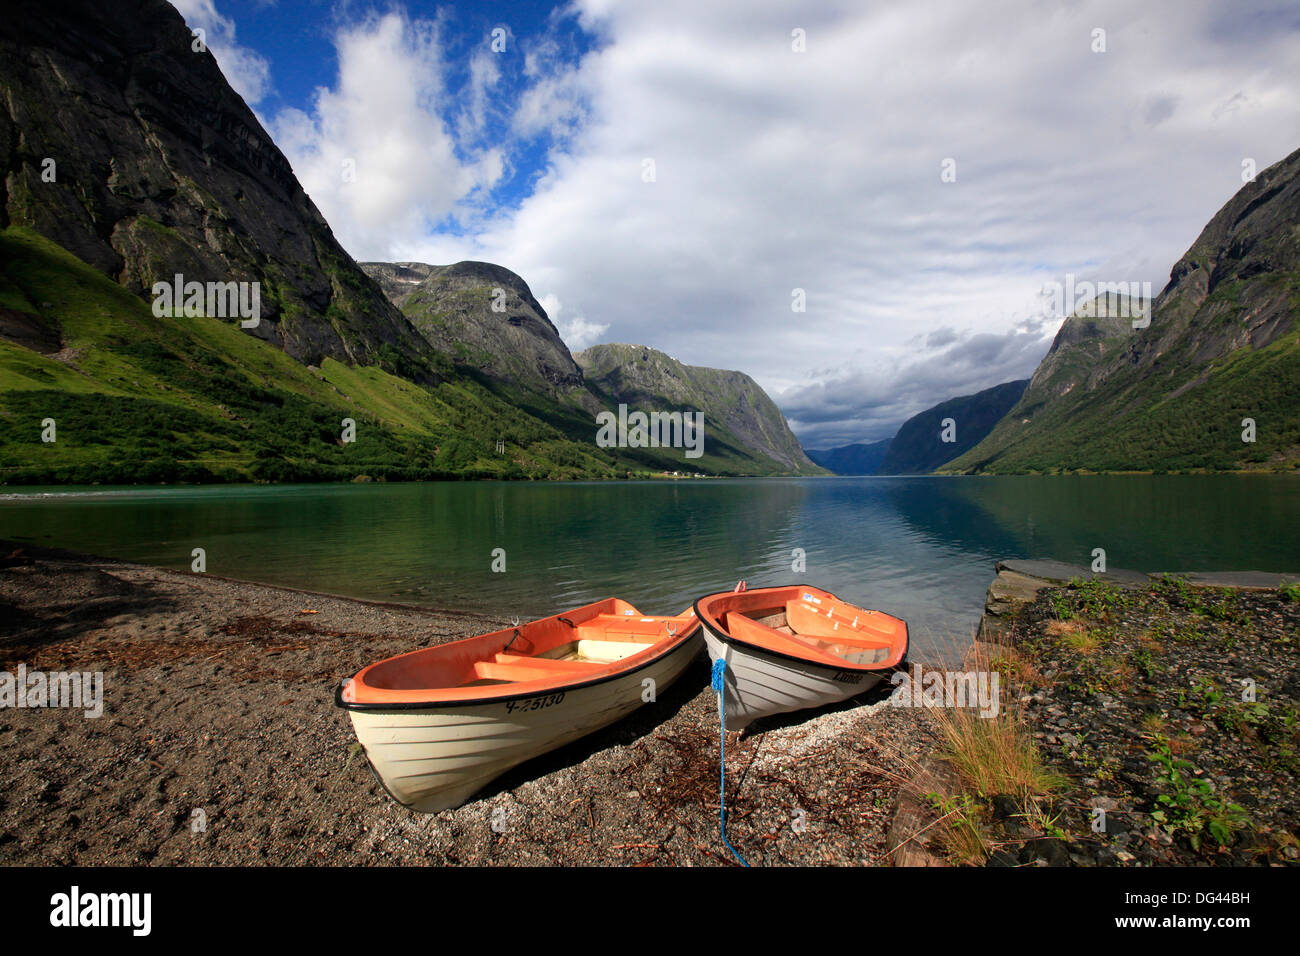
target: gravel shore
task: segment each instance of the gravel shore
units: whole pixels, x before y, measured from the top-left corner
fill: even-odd
[[[73,709],[0,709],[0,768],[8,785],[0,796],[0,864],[274,864],[735,865],[718,836],[718,714],[703,655],[670,690],[626,720],[509,772],[467,805],[437,814],[416,814],[392,802],[382,791],[357,748],[348,716],[332,704],[336,682],[376,659],[504,626],[506,622],[481,615],[360,601],[0,542],[0,671],[103,671],[104,714],[95,719]],[[821,711],[771,719],[727,740],[728,836],[750,864],[868,864],[888,862],[885,841],[905,762],[928,750],[932,737],[922,712],[888,706],[888,683],[870,695]]]

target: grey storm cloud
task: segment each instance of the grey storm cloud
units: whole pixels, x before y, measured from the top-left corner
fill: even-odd
[[[890,438],[904,420],[947,398],[970,394],[1003,382],[1029,377],[1049,347],[1053,336],[1028,333],[1015,329],[1004,333],[978,333],[883,376],[857,370],[812,385],[787,391],[780,396],[780,405],[806,447],[819,448]]]

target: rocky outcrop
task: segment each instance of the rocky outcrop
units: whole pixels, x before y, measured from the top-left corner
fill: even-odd
[[[297,182],[290,165],[242,99],[228,85],[210,51],[194,51],[192,33],[176,10],[163,0],[126,0],[109,4],[86,0],[19,0],[8,7],[0,43],[0,226],[27,225],[144,298],[155,282],[182,273],[186,280],[260,282],[261,323],[249,333],[271,341],[302,363],[317,365],[327,356],[351,364],[384,364],[417,379],[433,381],[440,359],[336,241],[322,216]]]
[[[1064,586],[1072,581],[1097,581],[1123,588],[1145,588],[1168,577],[1179,579],[1194,587],[1227,588],[1274,591],[1295,580],[1296,576],[1269,572],[1170,572],[1148,573],[1122,569],[1096,572],[1086,567],[1048,559],[999,560],[995,566],[996,576],[987,591],[984,612],[977,631],[979,641],[996,642],[1004,635],[1003,622],[1014,615],[1021,607],[1034,601],[1041,589]]]
[[[545,311],[521,277],[502,266],[484,262],[466,261],[442,266],[414,262],[394,263],[365,262],[361,266],[431,345],[463,365],[475,368],[499,382],[536,391],[562,392],[583,386],[583,375]]]

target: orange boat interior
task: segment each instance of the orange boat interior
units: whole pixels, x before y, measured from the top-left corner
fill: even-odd
[[[903,621],[880,612],[862,609],[838,599],[826,592],[806,586],[723,593],[700,602],[701,615],[718,623],[720,629],[742,643],[831,666],[873,670],[892,667],[900,662],[907,649],[907,628]]]
[[[526,624],[403,654],[371,665],[359,672],[343,692],[344,702],[377,704],[466,700],[563,690],[568,685],[604,678],[635,667],[679,645],[693,634],[699,625],[691,608],[674,617],[645,616],[623,600],[614,598]]]

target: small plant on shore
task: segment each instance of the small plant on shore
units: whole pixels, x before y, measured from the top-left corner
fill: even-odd
[[[1269,717],[1269,707],[1265,702],[1256,700],[1252,702],[1238,701],[1218,710],[1213,716],[1216,723],[1227,732],[1239,737],[1245,736],[1249,732],[1255,731],[1266,723]]]
[[[1026,812],[1022,816],[1026,825],[1038,832],[1056,839],[1068,841],[1069,837],[1063,828],[1058,825],[1064,815],[1063,811],[1052,813],[1046,807],[1043,801],[1032,799],[1027,802]]]
[[[1063,645],[1080,654],[1086,655],[1094,653],[1099,646],[1098,636],[1090,631],[1066,636],[1062,641]]]
[[[1206,614],[1212,619],[1236,624],[1242,626],[1249,626],[1253,623],[1247,610],[1243,605],[1240,594],[1236,589],[1228,588],[1218,593],[1219,600],[1206,605]]]
[[[1278,594],[1280,599],[1286,603],[1300,603],[1300,582],[1292,582],[1288,583],[1284,583],[1279,587]]]
[[[1022,717],[1010,707],[1004,707],[995,717],[981,717],[974,709],[954,708],[933,711],[944,747],[941,755],[978,795],[1008,794],[1022,800],[1035,795],[1044,795],[1059,789],[1063,781],[1044,766],[1032,735]]]
[[[1005,686],[1041,686],[1049,683],[1033,662],[1013,648],[1007,647],[1001,649],[989,659],[989,667],[1000,675]]]
[[[1074,607],[1068,593],[1062,590],[1054,590],[1049,597],[1049,602],[1053,613],[1058,620],[1069,621],[1074,617]]]
[[[1163,574],[1150,585],[1151,592],[1168,600],[1174,599],[1185,601],[1192,596],[1193,589],[1189,582],[1183,577],[1167,574]]]
[[[1142,720],[1142,728],[1146,735],[1153,737],[1163,734],[1168,725],[1167,720],[1161,715],[1153,712],[1145,714]]]
[[[1151,649],[1143,645],[1131,653],[1130,659],[1139,672],[1143,675],[1145,680],[1150,681],[1155,677],[1156,669]]]
[[[1086,617],[1095,618],[1103,616],[1114,610],[1121,610],[1130,603],[1124,589],[1118,586],[1096,578],[1085,580],[1075,577],[1069,583],[1075,604]]]
[[[1117,657],[1085,657],[1081,658],[1075,669],[1073,678],[1065,684],[1067,688],[1083,696],[1089,697],[1122,689],[1127,685],[1132,675],[1132,668],[1124,661]]]
[[[1249,818],[1244,808],[1237,804],[1226,802],[1216,794],[1208,781],[1195,775],[1195,765],[1174,755],[1168,739],[1157,737],[1155,747],[1147,756],[1158,765],[1158,778],[1166,791],[1156,798],[1157,808],[1151,812],[1151,819],[1171,836],[1180,831],[1185,833],[1193,849],[1200,850],[1204,836],[1208,834],[1219,846],[1226,846],[1232,842],[1235,833],[1249,827]]]
[[[1200,677],[1193,686],[1193,692],[1203,703],[1207,709],[1214,707],[1223,699],[1224,694],[1210,677]]]
[[[983,865],[990,854],[990,842],[985,832],[983,807],[967,792],[953,796],[930,792],[926,796],[942,822],[940,841],[949,857],[956,862],[971,865]]]

